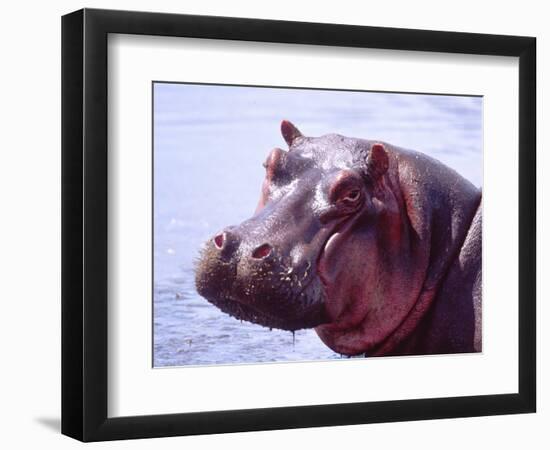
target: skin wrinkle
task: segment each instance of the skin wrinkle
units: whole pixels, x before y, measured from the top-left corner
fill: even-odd
[[[266,176],[255,215],[236,227],[228,227],[226,245],[238,242],[238,249],[220,249],[208,242],[197,266],[196,282],[199,293],[228,313],[267,326],[293,330],[313,326],[324,343],[337,352],[350,355],[366,353],[372,355],[422,353],[435,346],[427,343],[428,335],[438,350],[467,351],[474,347],[473,336],[444,336],[449,333],[432,323],[436,317],[452,318],[451,308],[458,308],[455,315],[466,320],[474,316],[472,298],[475,289],[465,282],[462,289],[459,277],[464,270],[454,269],[453,277],[446,276],[455,262],[470,268],[467,276],[474,277],[476,248],[462,259],[460,254],[481,196],[477,189],[455,172],[430,157],[381,142],[349,138],[332,134],[314,138],[304,137],[292,124],[284,121],[281,128],[290,150],[273,149],[266,161]],[[267,244],[270,249],[264,258],[250,258],[255,249]],[[456,292],[458,300],[451,305],[439,292]],[[441,284],[448,279],[457,285],[453,290]],[[482,325],[476,308],[476,330]],[[229,253],[233,256],[222,264],[220,258]],[[457,333],[463,332],[464,327],[450,326]],[[480,231],[473,239],[481,239]],[[435,301],[439,308],[430,308]]]

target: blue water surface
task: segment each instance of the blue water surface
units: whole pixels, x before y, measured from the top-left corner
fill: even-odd
[[[332,133],[383,141],[429,154],[453,168],[479,187],[482,183],[482,97],[472,97],[264,88],[162,83],[154,83],[154,367],[211,364],[228,364],[341,358],[323,344],[313,330],[302,330],[294,334],[243,322],[224,314],[197,294],[194,285],[193,262],[202,243],[216,232],[231,224],[236,224],[251,216],[257,203],[264,172],[262,164],[271,148],[286,146],[279,132],[280,120],[289,118],[304,134],[313,136]]]

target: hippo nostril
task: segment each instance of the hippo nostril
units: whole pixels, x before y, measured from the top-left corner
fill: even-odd
[[[253,254],[252,252],[252,257],[256,259],[261,259],[266,257],[270,254],[272,249],[270,245],[268,244],[263,244],[254,250]]]
[[[225,241],[225,233],[223,233],[216,235],[214,238],[214,242],[216,246],[218,249],[222,249],[224,245]]]

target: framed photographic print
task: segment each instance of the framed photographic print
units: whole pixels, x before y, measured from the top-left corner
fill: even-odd
[[[534,412],[536,403],[535,294],[535,130],[535,38],[231,18],[83,9],[62,18],[62,174],[63,178],[62,433],[84,441],[153,437]]]

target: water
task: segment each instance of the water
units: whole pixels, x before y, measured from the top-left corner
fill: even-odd
[[[193,261],[202,243],[216,232],[231,224],[236,224],[251,216],[256,206],[264,173],[261,164],[272,147],[287,148],[279,132],[280,120],[289,119],[306,135],[319,135],[335,132],[350,136],[381,140],[427,153],[453,168],[478,186],[482,185],[482,98],[468,97],[416,95],[212,86],[156,83],[154,90],[154,367],[209,364],[225,364],[341,358],[325,346],[313,330],[300,330],[294,336],[290,332],[272,330],[238,320],[224,314],[197,294],[194,285]]]

